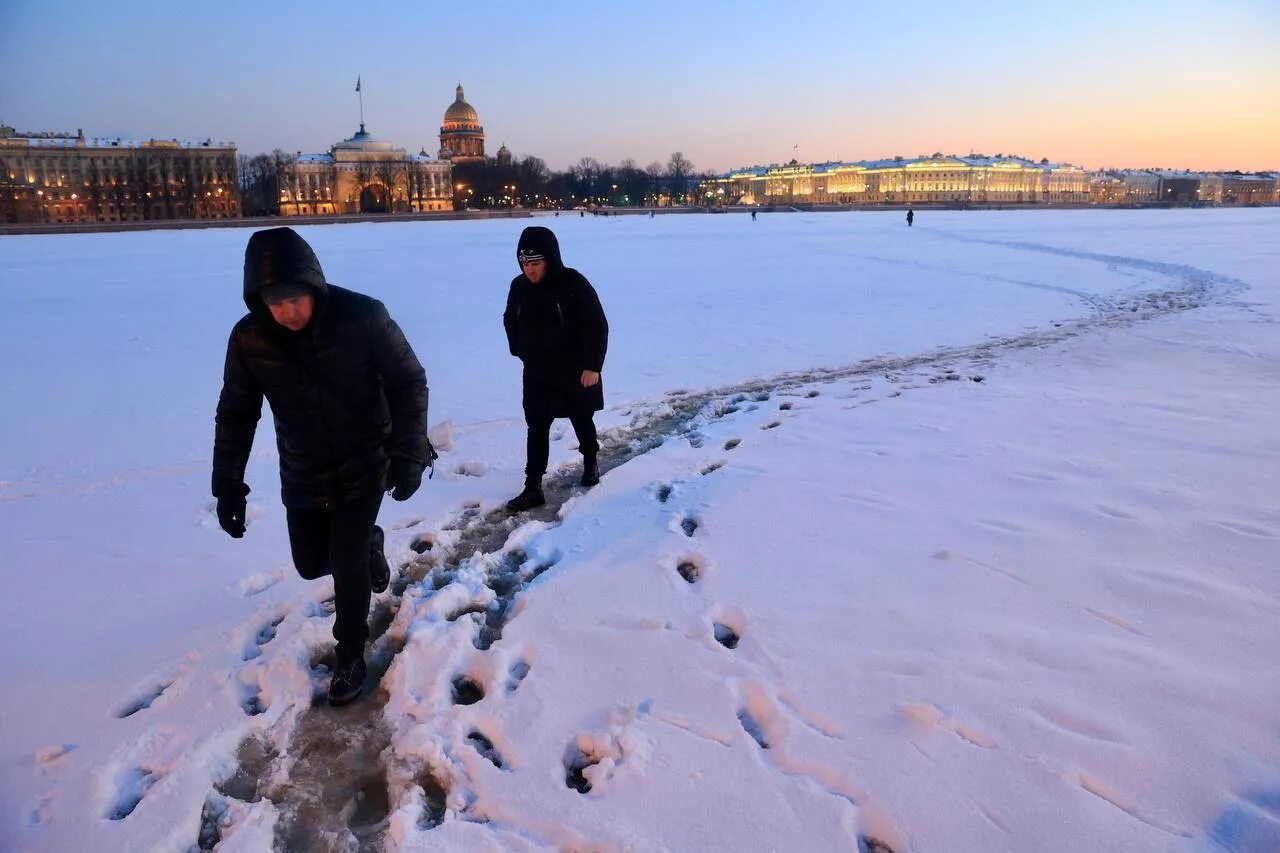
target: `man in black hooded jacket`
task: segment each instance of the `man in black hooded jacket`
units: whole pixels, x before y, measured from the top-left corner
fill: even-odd
[[[599,482],[598,441],[592,413],[603,408],[602,370],[608,343],[608,323],[595,289],[578,271],[564,266],[555,234],[543,226],[526,227],[518,240],[517,259],[523,273],[512,280],[503,320],[511,354],[523,361],[523,405],[527,426],[527,455],[525,489],[506,506],[517,513],[546,503],[541,484],[548,464],[550,427],[554,419],[564,417],[571,419],[583,458],[582,486],[592,486]]]
[[[270,405],[275,424],[283,496],[294,564],[302,577],[310,580],[332,573],[335,590],[337,665],[330,683],[329,701],[338,706],[359,697],[366,674],[364,656],[371,591],[384,592],[391,574],[383,551],[384,533],[375,523],[385,488],[403,502],[419,488],[424,470],[434,457],[426,432],[428,393],[424,371],[403,334],[380,301],[328,283],[313,250],[294,230],[284,227],[254,232],[245,251],[244,300],[249,312],[233,327],[227,347],[223,384],[216,415],[212,484],[220,526],[235,539],[244,536],[247,487],[243,479],[264,397]]]

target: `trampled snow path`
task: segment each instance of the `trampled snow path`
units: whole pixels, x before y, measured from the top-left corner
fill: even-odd
[[[430,553],[403,567],[392,593],[376,602],[370,686],[375,695],[339,711],[323,706],[325,632],[327,609],[322,601],[307,614],[275,612],[246,640],[241,703],[247,716],[265,716],[275,702],[288,701],[288,711],[270,714],[268,726],[256,730],[239,746],[239,763],[206,799],[197,846],[207,850],[220,840],[234,848],[268,832],[279,849],[349,849],[354,839],[362,849],[378,849],[407,803],[418,828],[437,826],[448,813],[462,820],[496,818],[468,814],[469,791],[477,784],[457,756],[469,749],[500,770],[503,766],[502,737],[479,730],[435,732],[439,760],[425,765],[394,754],[392,725],[383,715],[389,698],[416,689],[396,678],[396,657],[407,643],[432,642],[471,647],[496,659],[452,679],[452,702],[471,705],[489,692],[507,696],[517,690],[532,664],[495,646],[523,588],[556,564],[558,554],[525,554],[511,536],[532,518],[540,530],[559,524],[563,504],[575,494],[572,473],[560,474],[548,492],[548,508],[515,519],[502,512],[466,507],[438,532],[422,539]],[[1188,267],[1023,244],[1001,244],[1153,272],[1172,279],[1170,289],[1105,299],[1075,292],[1092,310],[1092,316],[1051,329],[908,357],[870,359],[848,367],[792,373],[696,393],[674,392],[659,403],[636,409],[630,427],[602,435],[605,472],[678,436],[699,447],[701,426],[765,405],[776,395],[819,395],[818,385],[851,378],[884,383],[888,397],[941,382],[985,379],[983,374],[1004,352],[1050,345],[1092,329],[1132,323],[1219,300],[1241,286],[1238,282]],[[263,697],[260,680],[247,675],[281,638],[291,644],[293,655],[304,646],[311,673],[305,696]],[[620,759],[625,747],[607,737],[585,736],[565,750],[564,784],[585,794],[599,774],[591,768]],[[781,709],[766,673],[758,673],[742,695],[741,728],[762,750],[772,749],[770,731]],[[122,776],[114,819],[125,819],[158,780],[156,771],[141,765]],[[857,804],[857,789],[836,774],[794,765],[780,755],[773,761],[779,772],[802,775],[830,794]],[[739,614],[724,609],[713,625],[713,637],[725,649],[734,650],[746,629]],[[120,715],[140,713],[184,676],[180,673],[132,700]],[[671,567],[690,587],[698,587],[701,558],[694,551]],[[788,711],[825,738],[840,736],[799,707]],[[698,530],[696,512],[680,515],[680,531],[692,539]],[[981,745],[983,737],[959,726],[956,735]],[[657,487],[653,500],[666,503],[673,487]],[[742,440],[735,437],[716,450],[730,453]],[[701,475],[712,475],[721,464],[710,458]],[[864,836],[862,846],[875,849],[885,842]],[[276,755],[275,744],[288,742],[286,756]],[[780,422],[771,419],[759,428],[774,429]]]

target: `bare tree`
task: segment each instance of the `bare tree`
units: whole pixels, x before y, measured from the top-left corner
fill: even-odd
[[[394,191],[396,179],[400,176],[403,164],[392,160],[377,161],[374,167],[374,174],[384,186],[387,194],[386,207],[386,212],[395,212],[395,195]]]
[[[649,164],[644,170],[647,180],[647,194],[651,199],[651,203],[656,205],[661,194],[661,187],[664,171],[662,166],[659,162],[655,161]]]
[[[693,164],[686,159],[682,153],[677,151],[671,154],[667,166],[667,176],[670,180],[672,196],[682,196],[688,191],[688,180],[693,170]]]

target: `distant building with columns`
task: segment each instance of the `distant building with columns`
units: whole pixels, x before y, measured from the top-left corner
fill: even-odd
[[[83,133],[21,132],[6,125],[0,127],[0,224],[117,222],[240,217],[235,144],[222,142],[111,138],[86,138]]]
[[[423,152],[411,154],[389,142],[374,139],[361,122],[359,131],[351,137],[335,144],[324,154],[301,154],[286,168],[279,187],[279,208],[281,215],[319,215],[443,211],[452,210],[452,166]]]
[[[961,204],[1088,203],[1090,192],[1089,173],[1071,164],[1029,161],[1020,158],[975,156],[963,157],[935,155],[930,157],[758,167],[731,172],[703,183],[703,199],[721,203],[762,204],[885,204]]]

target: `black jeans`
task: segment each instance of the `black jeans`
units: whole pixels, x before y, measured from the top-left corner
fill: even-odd
[[[348,662],[362,656],[369,631],[367,621],[371,595],[369,568],[372,529],[384,494],[379,491],[370,496],[324,509],[287,509],[287,522],[294,565],[300,575],[309,580],[332,574],[334,581],[336,617],[333,632],[337,645],[337,655],[340,662]]]
[[[549,457],[549,434],[553,419],[543,419],[533,420],[527,419],[527,449],[526,484],[539,484],[546,471]],[[569,418],[573,427],[579,443],[580,450],[584,457],[594,457],[598,454],[599,446],[592,413],[588,413]]]

